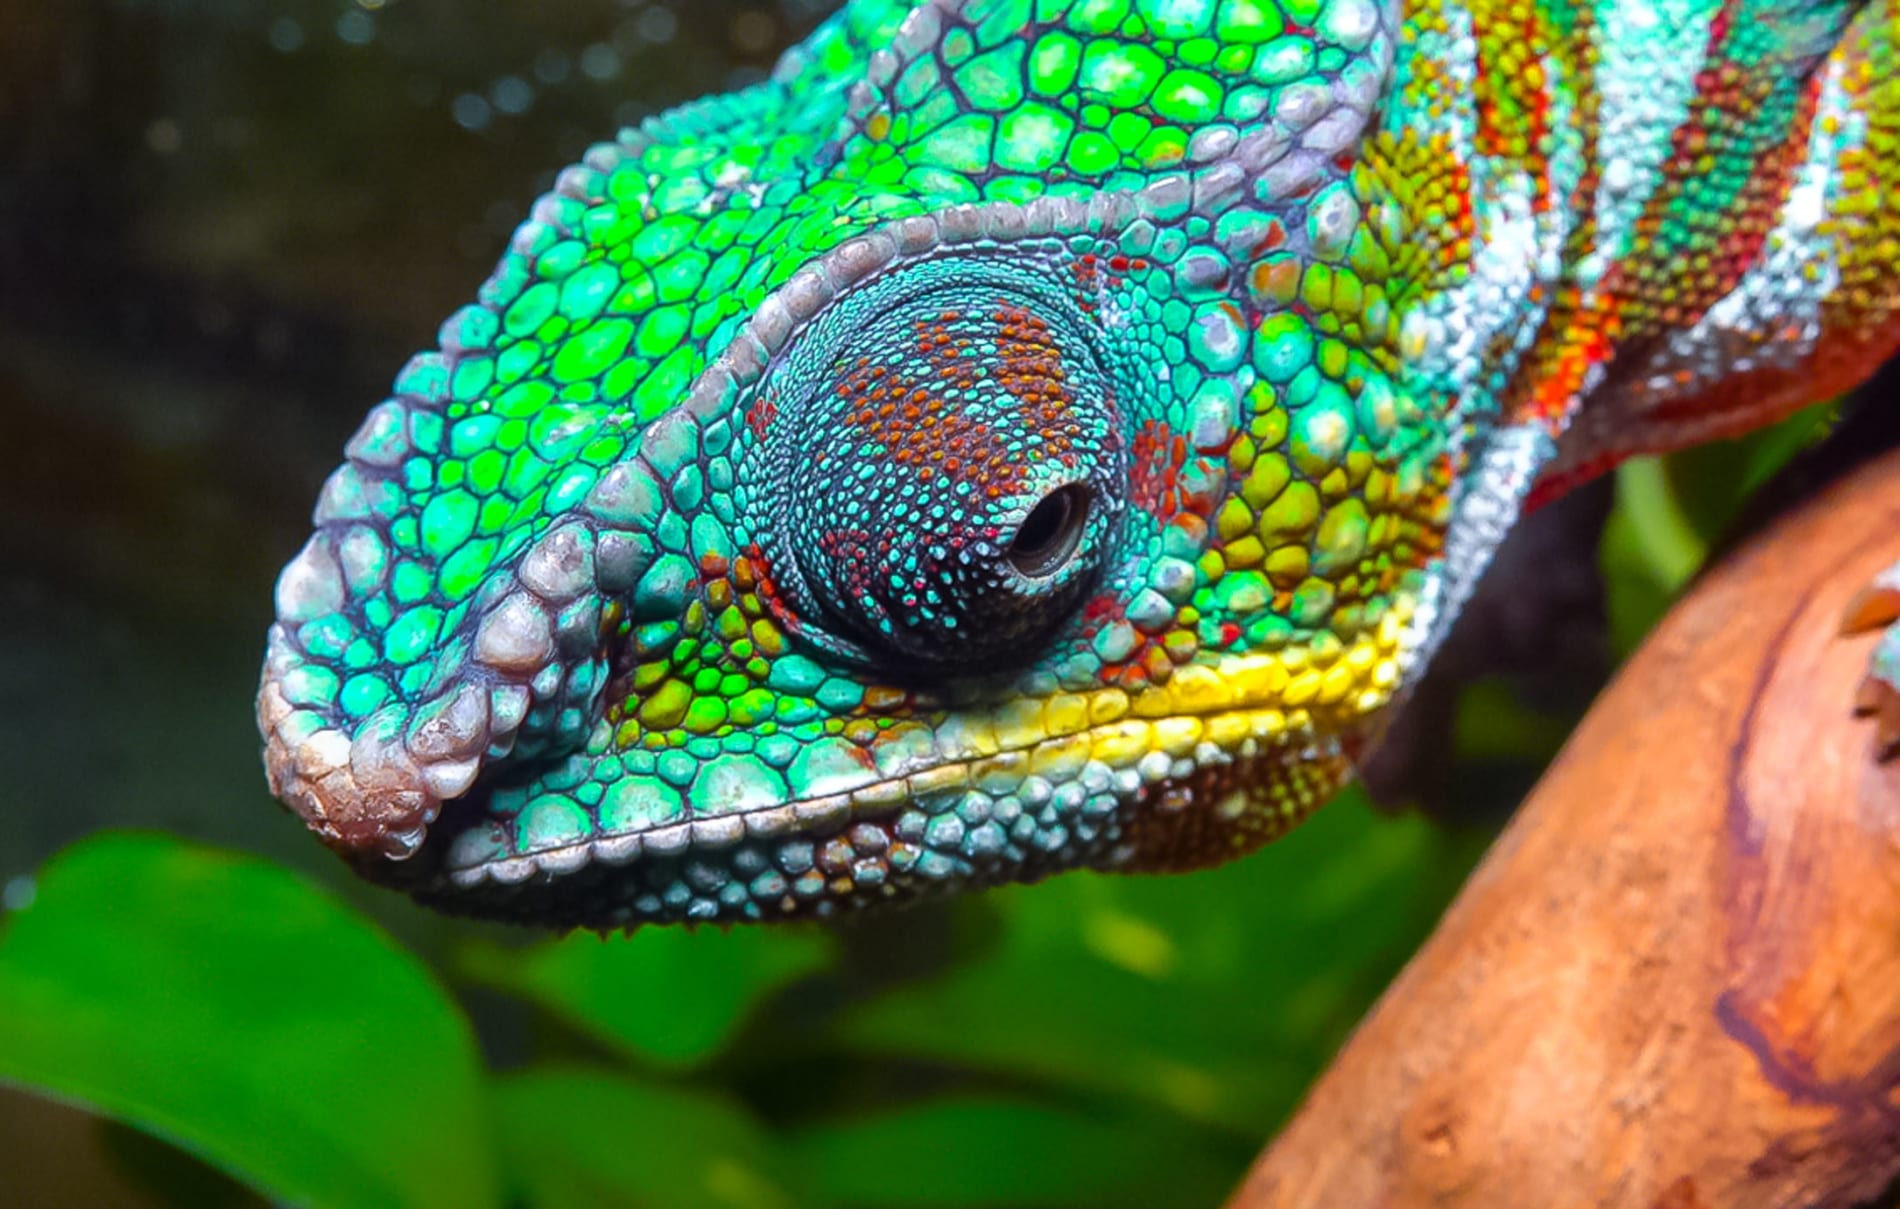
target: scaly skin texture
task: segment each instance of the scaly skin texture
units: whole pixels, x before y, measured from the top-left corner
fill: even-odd
[[[595,148],[540,202],[490,279],[371,413],[318,502],[315,536],[283,573],[258,707],[273,791],[365,872],[453,910],[562,925],[802,916],[1086,866],[1121,871],[1189,868],[1234,857],[1279,834],[1332,792],[1422,664],[1536,483],[1553,490],[1614,460],[1763,422],[1860,380],[1900,341],[1895,209],[1881,199],[1900,171],[1899,4],[1740,0],[1207,0],[854,0],[753,89],[687,106]]]

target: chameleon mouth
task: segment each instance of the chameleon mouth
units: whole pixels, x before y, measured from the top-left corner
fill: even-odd
[[[297,653],[274,631],[258,705],[273,790],[365,877],[456,912],[574,925],[613,926],[660,918],[759,918],[911,896],[938,884],[1020,880],[1080,864],[1123,870],[1189,868],[1237,855],[1283,830],[1342,781],[1350,747],[1398,688],[1411,644],[1411,601],[1400,597],[1375,625],[1346,641],[1325,633],[1268,653],[1206,655],[1177,667],[1163,683],[1018,697],[990,707],[902,716],[855,761],[816,761],[826,770],[797,797],[717,795],[627,825],[540,783],[545,764],[504,764],[531,701],[523,684],[521,710],[478,709],[462,720],[451,704],[465,694],[490,703],[495,686],[487,672],[444,691],[442,707],[395,731],[368,721],[346,732],[291,706]],[[852,848],[865,868],[813,869],[813,848]],[[650,773],[618,777],[635,798],[662,788]],[[713,900],[727,890],[752,895],[745,903]]]
[[[489,882],[517,886],[539,875],[556,878],[595,863],[621,867],[643,856],[666,857],[723,851],[745,840],[768,840],[796,834],[831,835],[854,823],[890,817],[905,808],[987,785],[1015,785],[1035,776],[1057,783],[1083,775],[1091,766],[1106,769],[1124,798],[1184,779],[1209,766],[1278,756],[1317,761],[1332,755],[1314,748],[1318,733],[1308,711],[1256,708],[1148,719],[1130,718],[971,760],[943,763],[900,776],[882,778],[855,789],[496,857],[492,853],[507,840],[506,829],[497,822],[477,823],[455,837],[443,856],[442,874],[455,889],[468,890]]]
[[[1404,619],[1396,614],[1350,645],[1290,650],[1274,656],[1229,656],[1215,666],[1188,664],[1165,684],[1135,692],[1107,689],[1036,704],[1033,716],[957,729],[977,735],[959,742],[944,737],[948,724],[919,718],[912,726],[961,749],[824,793],[541,845],[524,844],[518,821],[488,810],[483,787],[449,815],[433,866],[422,878],[457,892],[556,880],[593,866],[624,868],[644,858],[710,857],[748,845],[836,835],[860,823],[890,821],[911,811],[930,818],[951,810],[969,792],[1010,795],[1037,781],[1046,786],[1079,785],[1126,805],[1140,800],[1164,811],[1190,807],[1194,779],[1219,768],[1332,765],[1364,719],[1389,699],[1397,681]]]

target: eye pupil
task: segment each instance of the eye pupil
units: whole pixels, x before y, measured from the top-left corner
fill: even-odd
[[[1070,484],[1045,495],[1022,521],[1008,549],[1009,562],[1024,576],[1038,578],[1050,576],[1066,563],[1079,545],[1089,512],[1089,493],[1081,484]]]

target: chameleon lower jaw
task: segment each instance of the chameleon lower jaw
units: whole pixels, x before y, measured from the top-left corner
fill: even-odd
[[[1404,637],[1401,615],[1318,659],[1306,648],[1177,669],[1169,683],[1132,692],[1105,689],[1063,711],[967,720],[962,739],[942,738],[967,754],[823,795],[533,848],[519,844],[492,805],[492,779],[479,780],[465,797],[443,801],[417,779],[357,777],[348,758],[320,769],[326,753],[276,745],[271,774],[291,804],[366,876],[449,911],[563,926],[610,928],[660,920],[758,920],[827,914],[909,899],[954,886],[1030,880],[1074,866],[1119,871],[1178,871],[1222,863],[1284,833],[1349,777],[1347,752],[1392,694]],[[418,823],[414,832],[351,844],[382,802]]]
[[[431,767],[371,727],[353,736],[325,728],[299,735],[280,685],[268,670],[259,700],[273,790],[365,876],[454,909],[568,925],[610,926],[668,918],[745,919],[815,913],[912,896],[936,886],[1026,880],[1078,864],[1116,870],[1189,869],[1238,856],[1286,829],[1347,778],[1345,750],[1380,712],[1402,678],[1411,609],[1403,604],[1349,644],[1324,643],[1182,666],[1164,683],[1130,691],[1115,688],[916,720],[939,755],[801,798],[617,832],[609,830],[542,843],[492,800],[494,787],[509,782],[504,766],[453,768],[460,784],[436,785]],[[686,902],[664,902],[651,883],[671,869],[697,869],[713,892],[744,884],[744,900],[689,893]],[[811,853],[841,843],[848,872],[813,873]]]
[[[451,840],[442,859],[442,878],[461,891],[490,882],[514,886],[539,875],[560,877],[595,862],[622,867],[645,855],[667,857],[726,850],[743,839],[769,840],[796,834],[828,836],[856,823],[892,818],[907,806],[943,802],[972,788],[1015,786],[1034,776],[1056,785],[1087,776],[1091,766],[1123,783],[1114,787],[1124,795],[1158,796],[1163,788],[1220,765],[1318,761],[1320,739],[1306,710],[1238,709],[1205,716],[1189,715],[1155,719],[1132,718],[982,758],[933,766],[904,776],[883,779],[853,790],[592,839],[493,859],[485,856],[493,846],[476,825]]]
[[[1030,784],[1040,751],[1015,752],[879,783],[858,792],[652,829],[454,867],[455,843],[431,845],[414,861],[359,864],[360,872],[448,913],[549,926],[608,930],[655,922],[739,922],[832,917],[848,911],[909,903],[940,894],[1008,882],[1032,882],[1065,869],[1090,867],[1107,872],[1171,872],[1211,866],[1246,854],[1293,827],[1344,783],[1351,768],[1339,742],[1289,728],[1297,719],[1268,710],[1236,710],[1198,720],[1210,728],[1280,733],[1246,738],[1211,764],[1151,750],[1117,773],[1098,760],[1070,773],[1070,784],[1099,786],[1089,805],[1057,828],[1040,825],[1031,840],[976,852],[967,844],[954,859],[932,824],[951,819],[963,833],[959,807],[985,774]],[[1089,732],[1091,738],[1126,742],[1153,724],[1130,722]],[[439,827],[455,828],[462,803],[449,803]],[[483,795],[479,787],[468,803],[470,815],[480,815]],[[760,876],[777,882],[772,893],[759,893]],[[1054,831],[1068,837],[1061,845],[1043,842]]]

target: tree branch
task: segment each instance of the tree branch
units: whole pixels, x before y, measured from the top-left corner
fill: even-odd
[[[1386,994],[1237,1193],[1234,1209],[1292,1206],[1627,1206],[1656,1209],[1744,1206],[1852,1206],[1881,1194],[1900,1169],[1900,763],[1872,759],[1873,724],[1850,713],[1874,636],[1839,637],[1846,602],[1879,571],[1900,558],[1900,452],[1848,476],[1730,555],[1691,592],[1614,681],[1416,957]]]

